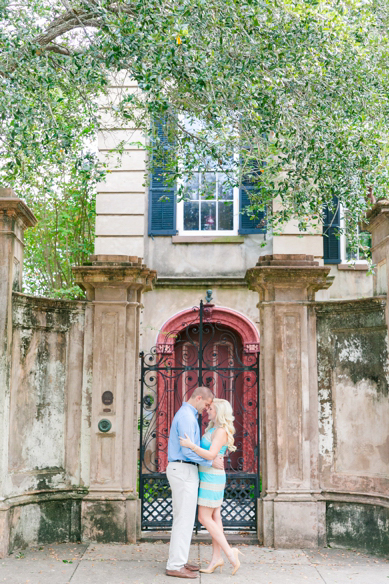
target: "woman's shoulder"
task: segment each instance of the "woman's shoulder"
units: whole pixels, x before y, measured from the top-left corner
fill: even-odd
[[[227,433],[225,429],[221,427],[217,427],[219,428],[212,428],[213,433],[211,434],[212,438],[212,439],[217,435],[218,437],[227,438]]]

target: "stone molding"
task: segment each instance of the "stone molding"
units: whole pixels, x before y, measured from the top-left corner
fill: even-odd
[[[247,289],[247,283],[244,277],[206,277],[201,278],[193,277],[186,277],[159,277],[155,283],[154,287],[160,289],[160,288],[175,289],[184,288],[205,289],[214,287],[220,289],[231,289],[242,288]]]
[[[22,228],[32,227],[37,224],[37,220],[32,212],[22,200],[18,198],[12,189],[8,188],[0,188],[0,211],[4,216],[20,220],[23,224]]]
[[[156,271],[148,269],[142,262],[142,259],[135,256],[121,256],[97,255],[90,257],[91,262],[82,266],[73,267],[73,272],[75,276],[75,281],[80,287],[86,291],[88,299],[94,301],[102,298],[97,298],[96,293],[96,289],[107,288],[135,289],[143,291],[150,291],[156,278]],[[119,300],[119,298],[111,298],[107,301]],[[121,294],[120,300],[127,300]]]
[[[319,266],[312,256],[301,254],[276,254],[260,257],[256,267],[249,269],[245,275],[250,289],[259,291],[260,297],[260,302],[266,301],[270,302],[279,301],[286,302],[305,301],[312,302],[315,298],[315,294],[318,290],[330,288],[333,278],[329,278],[330,266]]]

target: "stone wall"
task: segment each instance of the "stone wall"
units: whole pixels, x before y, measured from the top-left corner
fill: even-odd
[[[388,333],[385,319],[386,297],[376,297],[348,302],[327,302],[317,306],[319,420],[320,487],[327,502],[327,541],[329,545],[351,547],[385,553],[389,552],[389,434],[388,430],[389,408]]]
[[[9,386],[5,399],[5,423],[4,434],[7,453],[3,459],[1,505],[3,511],[8,511],[9,537],[8,550],[31,543],[55,541],[74,541],[80,539],[81,515],[81,499],[89,487],[90,379],[91,355],[83,338],[90,333],[90,314],[87,303],[59,301],[31,297],[14,292],[12,300],[12,344]]]

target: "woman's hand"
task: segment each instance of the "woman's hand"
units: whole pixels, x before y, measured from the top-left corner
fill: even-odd
[[[192,449],[196,446],[195,445],[190,439],[187,434],[185,434],[185,438],[181,437],[180,438],[180,443],[181,447],[185,447],[194,450]]]

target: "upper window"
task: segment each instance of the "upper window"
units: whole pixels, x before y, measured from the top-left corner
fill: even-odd
[[[232,187],[229,183],[227,175],[221,172],[199,172],[194,174],[188,182],[183,185],[185,190],[185,198],[178,205],[177,226],[180,234],[203,235],[208,233],[230,235],[238,232],[238,207],[239,189]]]
[[[219,172],[208,169],[201,172],[195,172],[188,181],[183,181],[178,185],[169,180],[169,168],[164,159],[163,155],[155,156],[150,177],[148,217],[149,221],[149,235],[153,236],[182,235],[215,235],[262,234],[266,233],[266,220],[265,211],[254,213],[251,207],[250,193],[256,190],[250,175],[244,176],[240,187],[232,186],[235,181],[229,180],[229,173],[233,171],[227,163]],[[156,122],[156,132],[162,146],[162,154],[170,149],[169,140],[163,121]],[[177,197],[177,190],[181,192]],[[184,191],[184,197],[180,196]]]
[[[368,261],[370,252],[371,244],[371,234],[365,231],[361,231],[357,226],[357,232],[359,245],[357,250],[352,251],[350,245],[349,240],[347,237],[347,232],[341,235],[341,257],[343,262],[350,263],[365,263]]]
[[[367,263],[369,252],[371,245],[371,237],[370,233],[357,229],[359,244],[357,251],[352,251],[350,245],[350,240],[344,230],[345,226],[345,211],[336,198],[334,198],[333,209],[335,210],[330,211],[327,206],[324,210],[323,241],[324,247],[324,264],[355,263]]]

